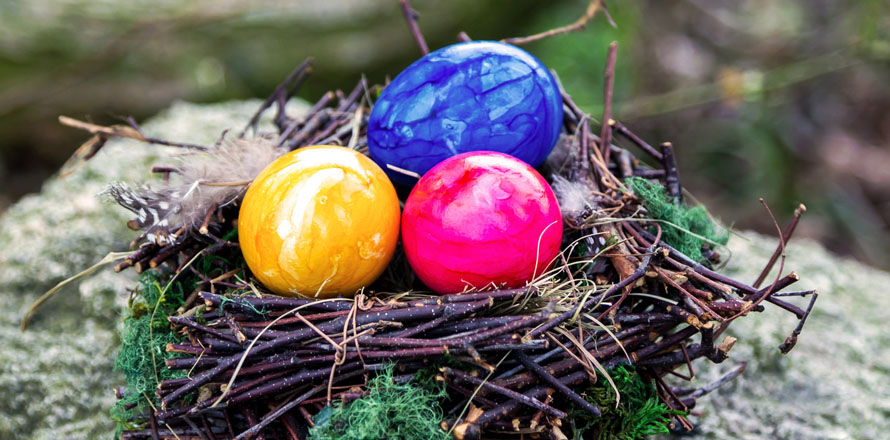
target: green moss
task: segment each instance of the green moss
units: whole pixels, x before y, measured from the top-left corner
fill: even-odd
[[[367,395],[346,405],[336,404],[324,408],[314,419],[316,425],[310,431],[310,440],[375,440],[382,439],[405,440],[434,440],[445,439],[446,435],[437,424],[443,417],[438,401],[446,396],[443,384],[432,381],[429,377],[403,384],[396,383],[393,379],[393,367],[389,366],[377,376],[370,380],[367,387]]]
[[[140,276],[140,286],[131,298],[128,314],[125,319],[121,335],[121,348],[115,362],[115,368],[124,374],[127,385],[127,390],[124,398],[118,401],[111,410],[111,417],[123,428],[133,428],[131,422],[134,416],[143,412],[151,405],[157,405],[155,392],[160,381],[184,377],[185,373],[181,370],[169,370],[164,363],[167,359],[181,356],[180,354],[166,352],[167,343],[180,343],[182,338],[171,329],[167,318],[175,313],[178,307],[183,306],[185,294],[184,286],[176,281],[168,286],[162,286],[160,275],[153,271],[147,271]]]
[[[598,406],[602,412],[601,418],[591,418],[588,413],[573,405],[569,415],[574,427],[574,438],[593,438],[581,436],[592,429],[597,440],[642,440],[648,436],[667,433],[671,415],[684,413],[672,410],[659,400],[653,385],[644,381],[631,365],[618,365],[607,370],[622,397],[616,408],[617,394],[605,378],[601,376],[595,385],[588,388],[583,394],[586,400]]]
[[[702,246],[707,243],[725,245],[729,238],[729,233],[715,224],[711,219],[704,206],[697,206],[690,208],[677,204],[668,194],[663,186],[653,183],[643,178],[631,177],[626,180],[627,186],[631,188],[634,194],[641,199],[647,210],[650,218],[661,221],[663,240],[672,247],[694,260],[703,263]]]

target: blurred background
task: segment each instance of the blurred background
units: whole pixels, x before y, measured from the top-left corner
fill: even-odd
[[[602,76],[608,42],[619,41],[614,116],[651,143],[674,142],[684,185],[718,217],[735,227],[775,234],[775,229],[757,199],[764,196],[784,226],[799,202],[809,207],[796,235],[813,237],[835,251],[886,269],[890,267],[890,4],[884,0],[690,0],[674,1],[608,2],[615,28],[600,14],[583,32],[556,37],[524,46],[558,73],[568,92],[596,119],[602,114]],[[300,0],[296,1],[174,0],[1,0],[0,5],[0,212],[25,194],[39,191],[42,182],[53,174],[87,136],[57,123],[60,113],[109,125],[130,114],[140,121],[179,100],[209,102],[267,96],[280,80],[306,56],[315,56],[314,73],[299,94],[312,102],[329,89],[350,89],[363,72],[373,84],[393,76],[419,56],[396,0]],[[574,21],[586,8],[587,0],[538,1],[532,0],[412,0],[421,17],[419,22],[431,49],[455,42],[458,31],[465,31],[474,39],[495,39],[532,34]]]

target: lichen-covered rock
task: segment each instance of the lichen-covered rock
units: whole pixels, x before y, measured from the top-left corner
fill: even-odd
[[[819,297],[795,349],[783,356],[777,348],[798,324],[794,316],[768,304],[764,313],[752,314],[733,323],[727,333],[739,339],[726,362],[720,365],[701,362],[696,364],[696,383],[703,384],[712,381],[741,361],[749,362],[746,371],[738,379],[700,400],[698,411],[704,411],[704,416],[697,419],[696,439],[875,439],[887,437],[890,424],[890,332],[886,323],[890,306],[890,274],[832,255],[815,242],[794,239],[787,248],[786,273],[792,270],[801,275],[801,280],[787,290],[817,289]],[[753,281],[775,248],[777,240],[751,233],[743,233],[744,238],[735,237],[729,245],[734,254],[726,270],[727,274],[737,279]],[[792,299],[797,305],[806,306],[806,300]]]
[[[92,265],[110,251],[124,250],[136,234],[123,226],[128,216],[124,209],[101,203],[94,197],[109,181],[120,179],[133,182],[151,179],[148,166],[169,150],[133,141],[111,141],[98,156],[68,178],[48,181],[41,194],[29,196],[10,208],[0,222],[0,301],[5,306],[0,317],[0,439],[84,439],[109,438],[114,429],[107,413],[114,400],[112,387],[124,382],[111,368],[118,343],[116,331],[128,289],[135,285],[132,274],[102,270],[60,293],[43,307],[26,334],[18,332],[19,321],[30,303],[53,284]],[[813,242],[794,239],[789,247],[786,271],[798,271],[803,278],[794,288],[817,288],[821,295],[795,350],[783,357],[777,347],[797,324],[793,316],[768,305],[765,313],[753,314],[735,322],[728,332],[740,338],[727,362],[715,366],[703,361],[696,363],[696,384],[708,383],[740,361],[748,361],[748,369],[738,380],[703,398],[698,409],[704,412],[692,439],[883,439],[890,422],[890,347],[885,321],[890,305],[890,275],[832,255]],[[144,125],[147,133],[177,140],[211,144],[225,128],[240,129],[260,103],[252,101],[203,106],[178,104]],[[734,254],[725,272],[742,280],[753,280],[774,248],[776,240],[749,232],[729,242]]]
[[[126,250],[137,234],[127,229],[128,212],[117,206],[101,202],[96,195],[113,180],[137,182],[151,180],[150,165],[175,149],[125,140],[111,140],[94,158],[68,177],[52,179],[45,184],[41,193],[28,196],[9,208],[0,221],[0,301],[4,306],[0,314],[0,416],[0,439],[84,439],[107,438],[114,429],[107,412],[114,401],[112,388],[124,382],[113,370],[113,359],[119,343],[116,332],[127,296],[127,290],[135,285],[132,271],[116,274],[107,268],[60,292],[42,307],[26,332],[20,333],[18,327],[25,310],[37,297],[56,283],[93,265],[109,252]],[[143,125],[147,134],[174,140],[212,145],[225,129],[240,130],[259,106],[259,100],[210,105],[177,104]],[[262,126],[269,130],[268,120]]]

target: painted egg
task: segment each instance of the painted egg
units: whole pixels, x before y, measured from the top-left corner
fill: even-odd
[[[563,230],[562,219],[557,200],[550,186],[536,170],[516,158],[498,152],[471,152],[452,157],[437,165],[420,179],[407,199],[402,218],[402,241],[409,263],[419,277],[429,288],[438,293],[450,293],[485,287],[490,284],[508,287],[519,287],[545,271],[559,252]]]
[[[515,46],[492,41],[474,41],[448,46],[428,54],[405,69],[384,89],[373,107],[368,124],[368,144],[371,157],[385,169],[387,164],[422,175],[443,160],[464,152],[486,150],[509,154],[535,167],[545,160],[557,141],[563,120],[562,99],[556,82],[550,73],[537,58]],[[413,185],[417,180],[404,174],[386,170],[399,183]]]
[[[384,172],[369,158],[353,150],[337,146],[314,146],[293,151],[279,158],[262,171],[252,183],[246,193],[239,213],[238,230],[240,245],[247,264],[253,273],[267,288],[280,295],[328,298],[340,294],[352,297],[358,289],[371,283],[383,272],[393,255],[399,236],[400,207],[394,187]]]

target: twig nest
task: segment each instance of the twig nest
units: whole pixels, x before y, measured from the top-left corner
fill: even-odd
[[[456,154],[479,150],[497,151],[509,154],[534,166],[541,164],[553,148],[558,138],[563,118],[562,99],[556,82],[548,70],[537,58],[516,46],[490,41],[474,41],[448,46],[426,55],[401,72],[383,91],[373,107],[368,124],[368,143],[371,156],[381,165],[389,164],[422,175],[438,163]],[[415,180],[402,174],[389,173],[398,183],[413,184]]]
[[[421,178],[407,199],[402,220],[402,241],[410,265],[425,284],[438,293],[460,292],[468,288],[480,288],[490,284],[518,287],[545,271],[559,252],[562,235],[562,220],[557,200],[551,188],[539,173],[527,164],[513,157],[497,152],[472,152],[455,156],[437,165]]]
[[[398,240],[400,209],[395,189],[385,173],[369,158],[353,150],[337,146],[313,146],[293,151],[277,159],[259,174],[246,192],[239,216],[238,229],[240,245],[248,266],[262,284],[276,293],[287,296],[330,297],[340,294],[351,296],[360,288],[373,282],[383,271],[392,257]]]

